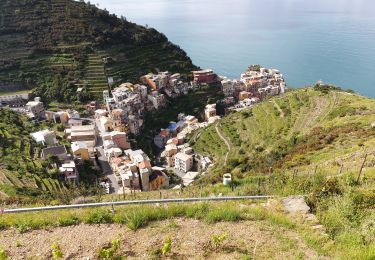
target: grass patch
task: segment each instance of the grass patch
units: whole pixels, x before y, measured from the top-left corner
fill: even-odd
[[[149,221],[145,215],[143,215],[140,211],[138,212],[133,212],[126,216],[126,224],[128,228],[134,231],[135,231],[144,226],[149,222],[147,221]]]
[[[238,209],[230,208],[220,208],[216,209],[209,211],[205,218],[204,218],[207,223],[212,224],[218,222],[226,221],[229,222],[234,222],[242,219],[241,214],[241,213]]]
[[[88,213],[89,214],[85,217],[84,222],[86,224],[106,224],[113,223],[114,221],[113,215],[110,210],[100,209],[98,209]]]
[[[57,220],[57,226],[63,227],[75,225],[79,224],[80,220],[79,219],[76,215],[70,214],[67,216],[65,216]]]

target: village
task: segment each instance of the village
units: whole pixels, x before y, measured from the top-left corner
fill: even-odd
[[[103,101],[90,101],[85,107],[87,116],[82,118],[79,112],[73,110],[47,111],[41,99],[37,96],[30,102],[28,94],[18,94],[6,96],[0,96],[0,107],[7,107],[27,115],[31,120],[46,121],[63,126],[63,140],[58,140],[56,133],[53,129],[46,129],[30,134],[36,143],[43,147],[40,156],[40,160],[53,160],[61,178],[68,182],[76,184],[80,184],[80,174],[78,166],[88,162],[100,172],[102,176],[98,184],[108,193],[122,194],[136,192],[173,188],[177,189],[189,185],[201,175],[214,163],[211,158],[196,153],[188,142],[188,135],[197,130],[214,123],[222,116],[232,112],[248,108],[268,97],[283,94],[286,90],[286,86],[283,76],[278,70],[262,68],[258,65],[253,65],[237,80],[232,80],[215,74],[213,70],[192,71],[192,81],[188,82],[182,78],[180,74],[172,74],[168,72],[151,73],[141,77],[138,84],[124,83],[103,92]],[[201,123],[196,116],[179,113],[175,122],[171,122],[162,129],[153,139],[153,144],[158,150],[157,160],[151,161],[148,155],[141,149],[133,149],[129,136],[141,136],[144,123],[144,113],[164,109],[167,105],[167,98],[173,99],[187,94],[200,86],[213,84],[221,89],[224,98],[214,103],[206,105],[204,112],[204,119]],[[223,112],[218,112],[217,106],[223,107]],[[113,79],[109,79],[109,86],[113,85]]]

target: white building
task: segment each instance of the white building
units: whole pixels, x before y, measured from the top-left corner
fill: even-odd
[[[43,102],[41,102],[39,97],[37,97],[33,100],[35,101],[31,101],[26,104],[26,110],[28,113],[28,115],[30,118],[43,119],[45,118],[45,111],[44,107]]]
[[[65,179],[68,180],[74,180],[78,179],[78,172],[74,161],[70,161],[70,162],[62,164],[60,168],[59,167],[59,172],[64,175]]]
[[[46,130],[38,131],[40,132],[31,133],[32,138],[38,143],[48,146],[53,146],[56,144],[57,144],[56,136],[54,132],[47,129]]]
[[[181,152],[175,155],[175,169],[186,173],[187,172],[191,170],[193,166],[193,155],[189,155]]]

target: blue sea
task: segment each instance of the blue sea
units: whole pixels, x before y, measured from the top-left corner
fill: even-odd
[[[192,59],[195,64],[201,67],[214,69],[218,74],[233,78],[239,78],[240,74],[251,64],[260,64],[264,66],[281,70],[285,77],[289,86],[298,87],[314,84],[318,80],[352,89],[364,95],[375,97],[375,14],[375,0],[205,0],[96,0],[100,8],[105,8],[112,13],[125,16],[129,21],[155,28],[163,33],[174,43],[182,47]]]

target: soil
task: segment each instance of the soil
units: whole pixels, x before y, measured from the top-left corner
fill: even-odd
[[[81,225],[59,228],[54,228],[50,230],[36,230],[21,234],[15,229],[2,231],[0,237],[0,247],[6,250],[9,259],[51,259],[51,245],[56,243],[60,246],[64,259],[98,259],[98,251],[102,248],[108,246],[112,240],[119,238],[121,242],[119,254],[132,259],[158,259],[162,258],[169,259],[242,259],[246,256],[250,259],[273,259],[316,259],[320,256],[305,244],[296,232],[278,227],[271,226],[264,222],[245,221],[233,223],[225,222],[209,225],[201,221],[190,219],[175,219],[152,223],[136,232],[129,230],[126,226],[117,224],[103,225]],[[170,237],[172,241],[171,252],[163,257],[158,252],[163,247],[165,239]],[[211,242],[213,235],[220,235],[227,234],[227,239],[219,246],[215,248]]]

